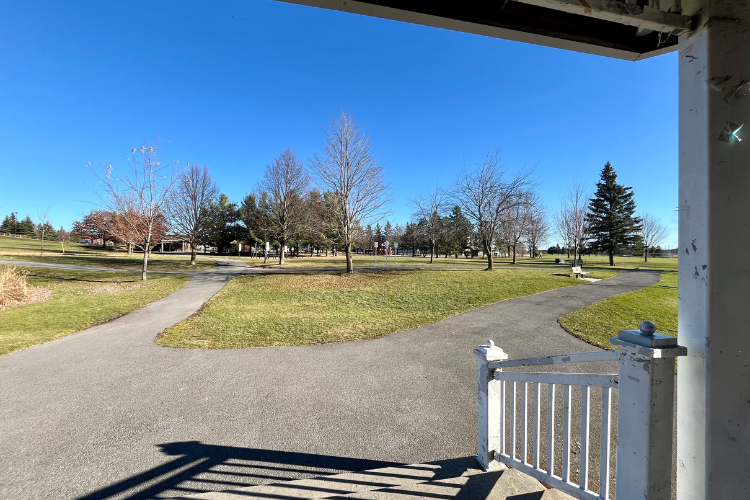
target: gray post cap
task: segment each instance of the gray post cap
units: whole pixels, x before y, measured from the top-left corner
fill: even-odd
[[[656,333],[656,327],[654,323],[647,321],[642,321],[639,326],[639,330],[621,330],[618,334],[618,339],[634,344],[646,347],[655,348],[665,348],[677,346],[677,338]]]

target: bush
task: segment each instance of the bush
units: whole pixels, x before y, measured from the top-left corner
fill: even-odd
[[[26,272],[15,267],[7,266],[0,266],[0,306],[13,302],[23,301],[27,296],[28,292],[26,278]]]

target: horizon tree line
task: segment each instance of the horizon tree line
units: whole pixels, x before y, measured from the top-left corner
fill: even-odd
[[[173,231],[190,245],[190,264],[195,266],[197,250],[215,246],[220,253],[228,251],[231,245],[250,244],[255,250],[261,245],[266,263],[270,245],[278,250],[279,264],[284,264],[286,255],[299,255],[303,248],[346,253],[346,272],[353,272],[352,252],[372,249],[379,254],[386,241],[399,243],[403,250],[430,256],[431,263],[439,254],[477,256],[480,250],[487,261],[487,270],[493,269],[493,253],[507,253],[514,264],[524,248],[533,259],[553,229],[576,260],[582,252],[605,252],[614,266],[614,255],[623,249],[644,248],[644,258],[648,259],[648,250],[662,239],[667,231],[657,218],[647,214],[637,217],[633,189],[617,183],[617,175],[609,162],[603,167],[595,194],[590,197],[575,183],[552,216],[540,199],[532,170],[511,171],[499,163],[499,150],[488,153],[482,162],[471,168],[464,164],[454,184],[447,188],[439,186],[410,200],[414,216],[404,227],[384,221],[391,198],[390,187],[385,183],[383,166],[377,162],[369,137],[363,134],[354,119],[343,112],[327,126],[321,153],[310,160],[310,172],[290,148],[268,163],[256,187],[237,204],[220,192],[207,167],[189,163],[179,170],[177,161],[162,163],[158,156],[158,143],[131,149],[126,169],[107,166],[103,175],[98,175],[100,207],[74,223],[73,234],[127,245],[128,254],[139,248],[143,252],[142,279],[147,279],[148,258],[153,247]],[[5,217],[0,230],[55,239],[66,231],[55,231],[44,216],[38,226],[29,217],[19,222],[15,213]]]

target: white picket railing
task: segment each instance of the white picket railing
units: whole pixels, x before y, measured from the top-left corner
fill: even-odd
[[[499,449],[495,451],[495,460],[515,468],[581,499],[609,498],[611,397],[611,391],[618,387],[618,375],[551,373],[515,373],[496,370],[494,376],[500,383],[500,431],[501,441]],[[590,428],[589,430],[590,387],[602,388],[602,430],[600,442],[600,488],[598,493],[589,491],[588,484]],[[581,386],[580,476],[579,485],[571,486],[571,404],[572,386]],[[562,385],[563,402],[562,451],[562,472],[559,476],[555,474],[555,404],[558,385]],[[541,432],[542,384],[546,385],[545,404],[547,408],[546,422],[547,426],[546,447],[541,444]],[[521,399],[520,431],[521,437],[520,457],[517,453],[516,435],[519,431],[516,393],[518,384],[521,389]],[[529,407],[531,405],[532,441],[532,461],[528,463]],[[533,399],[529,406],[529,384],[533,384]],[[510,434],[510,447],[506,448],[505,435]],[[506,419],[505,405],[509,406],[510,419]],[[541,468],[542,461],[546,462],[546,469]]]
[[[686,354],[685,348],[678,346],[674,338],[653,333],[653,326],[646,325],[643,331],[623,331],[611,341],[619,350],[515,360],[508,360],[508,355],[490,341],[475,351],[479,358],[479,437],[478,460],[485,470],[510,466],[581,500],[610,499],[610,464],[613,452],[617,453],[616,477],[625,476],[616,486],[616,497],[622,500],[633,498],[653,500],[671,500],[673,400],[674,394],[674,357]],[[619,361],[618,374],[530,372],[507,372],[508,368],[591,362]],[[599,486],[592,492],[590,453],[592,438],[590,414],[593,388],[595,396],[601,395],[601,425],[599,429]],[[580,448],[577,472],[572,469],[573,387],[580,387],[580,408],[575,409],[575,417],[580,416]],[[562,452],[560,474],[555,470],[556,430],[555,420],[558,386],[562,387]],[[619,392],[618,445],[616,450],[611,449],[613,388]],[[542,444],[542,425],[546,424],[546,445]],[[547,408],[546,423],[542,421],[542,406]],[[531,461],[529,461],[529,436],[531,422]],[[571,480],[578,472],[578,483]],[[517,439],[520,434],[520,456]]]

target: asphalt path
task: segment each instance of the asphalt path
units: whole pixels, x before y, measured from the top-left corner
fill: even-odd
[[[159,332],[192,314],[234,276],[253,271],[228,258],[211,271],[196,271],[186,286],[169,296],[111,322],[0,358],[0,499],[153,498],[267,482],[277,478],[305,477],[313,473],[368,469],[393,463],[413,464],[476,454],[476,361],[473,348],[491,338],[513,358],[521,358],[597,350],[566,333],[556,319],[609,296],[642,288],[658,282],[659,272],[627,272],[599,282],[503,301],[438,322],[375,340],[328,345],[222,350],[167,349],[153,342]],[[556,366],[554,371],[613,371],[613,366],[598,362],[582,369]],[[594,410],[592,428],[597,428]]]

